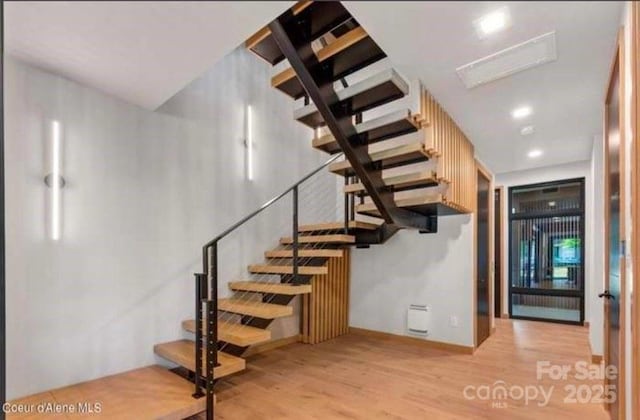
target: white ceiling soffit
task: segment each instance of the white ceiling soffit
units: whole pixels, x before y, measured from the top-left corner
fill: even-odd
[[[420,78],[473,142],[478,156],[493,172],[498,173],[590,159],[593,137],[602,132],[602,103],[624,2],[474,2],[346,1],[345,5],[389,56],[394,66],[407,76]],[[557,60],[471,89],[465,89],[455,71],[460,66],[490,55],[552,31],[556,34]],[[479,18],[505,6],[510,14],[510,27],[482,39],[478,37],[473,23]],[[513,109],[525,105],[533,109],[531,116],[515,121],[510,114]],[[542,149],[545,155],[536,159],[527,158],[531,149]],[[520,135],[520,130],[532,124],[536,130],[528,136]]]
[[[5,47],[8,54],[34,65],[149,109],[155,109],[190,82],[202,74],[256,31],[292,5],[291,1],[258,2],[254,1],[231,2],[145,1],[109,2],[104,1],[76,2],[35,2],[5,1]]]
[[[456,71],[464,84],[469,89],[476,87],[482,84],[491,82],[540,65],[557,60],[555,32],[550,32],[517,45],[508,48],[491,55],[457,68]]]

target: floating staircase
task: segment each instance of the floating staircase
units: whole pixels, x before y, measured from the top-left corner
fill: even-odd
[[[322,285],[339,272],[348,272],[347,247],[365,247],[383,243],[400,229],[415,229],[423,233],[437,233],[437,216],[471,212],[471,196],[463,184],[472,179],[468,161],[473,161],[473,150],[462,132],[421,85],[410,83],[392,68],[372,71],[370,66],[386,58],[386,54],[339,2],[301,1],[246,41],[246,47],[272,66],[287,60],[271,79],[271,86],[297,102],[292,118],[315,130],[310,146],[333,157],[327,164],[313,172],[284,193],[233,226],[203,247],[203,272],[196,275],[196,319],[185,320],[182,325],[186,333],[195,334],[195,339],[174,341],[156,345],[155,354],[189,370],[195,383],[197,397],[206,388],[208,418],[212,417],[214,381],[246,369],[243,357],[248,347],[272,340],[269,326],[273,320],[293,315],[292,298],[302,296],[304,327],[323,310],[318,301],[328,297],[346,299],[347,310],[336,309],[324,338],[346,332],[346,327],[336,327],[336,320],[348,320],[348,288],[333,282],[329,290]],[[293,235],[279,238],[278,247],[264,251],[264,261],[247,266],[248,279],[228,282],[231,297],[218,299],[218,242],[231,232],[289,193],[293,195],[294,207]],[[345,219],[297,226],[298,187],[310,176],[325,168],[344,180]],[[395,102],[412,94],[419,97],[420,109],[412,109],[404,103],[389,112]]]
[[[402,110],[390,113],[363,123],[355,124],[355,129],[357,134],[362,140],[368,144],[372,144],[377,142],[407,134],[418,130],[418,124],[412,116],[410,110]],[[329,133],[313,139],[312,146],[315,148],[331,154],[337,153],[342,151],[335,138],[331,133]]]
[[[154,352],[160,357],[185,369],[194,385],[193,399],[185,398],[186,382],[157,365],[104,379],[114,406],[130,400],[138,418],[185,418],[206,408],[208,420],[213,418],[214,400],[213,388],[216,381],[246,369],[246,349],[271,341],[273,337],[269,327],[273,320],[292,316],[295,310],[289,303],[298,295],[302,301],[301,328],[304,342],[315,343],[348,332],[349,248],[382,244],[400,229],[413,229],[425,233],[436,233],[438,216],[471,212],[474,206],[476,173],[472,147],[464,134],[432,96],[421,86],[410,83],[393,68],[371,70],[387,56],[341,3],[332,1],[300,1],[248,40],[245,46],[272,66],[287,60],[289,67],[279,70],[271,79],[271,86],[297,102],[292,118],[314,130],[311,147],[334,157],[282,194],[241,220],[204,246],[202,250],[203,270],[196,275],[195,318],[182,321],[184,333],[193,337],[154,345]],[[279,238],[277,247],[264,251],[264,261],[247,266],[247,279],[228,281],[229,297],[218,297],[218,242],[285,196],[292,196],[294,202],[292,235]],[[298,194],[300,186],[310,177],[324,169],[344,180],[344,220],[298,225]],[[419,98],[419,111],[402,103],[389,111],[409,94]],[[49,397],[60,402],[67,398],[57,390]],[[80,386],[92,390],[98,385],[93,381]],[[148,384],[143,393],[137,387],[140,380]],[[110,418],[122,418],[122,413],[109,412]],[[69,393],[80,396],[84,390],[73,389]],[[325,320],[316,326],[317,317]],[[164,400],[156,405],[155,397]]]

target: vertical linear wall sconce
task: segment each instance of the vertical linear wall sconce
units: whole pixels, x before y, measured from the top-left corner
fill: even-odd
[[[50,213],[51,217],[50,221],[51,239],[55,241],[59,240],[61,235],[61,189],[65,186],[65,181],[61,174],[61,142],[62,133],[60,121],[54,120],[51,125],[51,143],[50,147],[51,163],[51,172],[45,178],[45,184],[51,189],[50,204]]]
[[[249,105],[247,105],[246,112],[246,136],[245,145],[247,149],[247,165],[246,176],[247,180],[251,181],[254,179],[253,156],[253,143],[252,120],[252,107]]]

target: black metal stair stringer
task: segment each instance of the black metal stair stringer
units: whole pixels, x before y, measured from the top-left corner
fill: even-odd
[[[351,120],[351,113],[340,104],[330,76],[331,61],[327,60],[320,65],[311,47],[312,40],[308,38],[304,22],[297,21],[290,10],[268,25],[274,39],[296,73],[298,78],[312,100],[349,162],[373,201],[385,222],[396,226],[424,230],[431,230],[430,219],[422,215],[397,207],[395,203],[393,191],[387,189],[382,178],[382,170],[376,167],[369,154],[366,144],[352,144],[350,139],[358,139],[357,132]],[[309,69],[317,69],[313,75]]]

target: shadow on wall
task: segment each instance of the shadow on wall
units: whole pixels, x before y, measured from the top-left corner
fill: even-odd
[[[461,239],[463,226],[470,224],[473,215],[461,215],[459,216],[445,216],[449,218],[455,218],[459,223],[447,223],[446,229],[439,228],[438,233],[432,234],[420,234],[416,231],[402,231],[395,235],[386,243],[378,247],[387,247],[394,258],[375,258],[373,264],[375,268],[379,268],[384,272],[393,273],[393,277],[406,278],[421,278],[429,268],[442,263],[450,257],[451,249],[455,248],[455,244]],[[376,276],[373,285],[377,283],[387,283],[388,279],[382,276]],[[438,222],[442,225],[443,220],[441,216]],[[381,267],[375,267],[378,263]]]
[[[448,342],[468,346],[473,344],[472,311],[473,287],[473,231],[472,214],[440,217],[438,233],[422,235],[415,231],[401,231],[383,245],[355,251],[352,264],[350,326],[403,335],[407,334],[407,310],[411,304],[426,305],[430,307],[430,325],[428,335],[422,337],[434,341]]]

